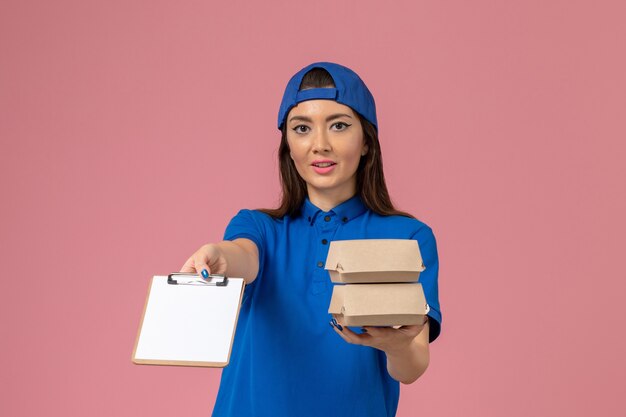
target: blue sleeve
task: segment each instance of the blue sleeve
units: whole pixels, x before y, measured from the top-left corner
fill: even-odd
[[[262,275],[265,256],[265,235],[262,221],[259,217],[262,213],[246,209],[242,209],[233,217],[227,226],[224,233],[224,240],[231,241],[240,238],[245,238],[249,239],[255,243],[258,249],[259,257],[259,268],[258,273],[254,281],[248,286],[254,286]]]
[[[428,315],[430,319],[429,327],[430,327],[429,341],[432,342],[439,336],[441,329],[442,316],[439,299],[438,284],[439,263],[436,240],[431,228],[424,225],[411,237],[417,240],[422,258],[425,268],[420,274],[419,280],[422,284],[426,299],[430,309]]]

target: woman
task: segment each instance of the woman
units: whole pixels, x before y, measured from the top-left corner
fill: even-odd
[[[383,174],[374,99],[358,75],[344,66],[327,62],[318,62],[303,68],[289,80],[279,111],[278,127],[282,134],[279,150],[280,175],[283,191],[281,204],[277,209],[241,210],[229,223],[222,242],[204,245],[185,262],[181,272],[222,274],[244,278],[247,282],[229,365],[223,371],[213,416],[360,416],[395,416],[399,398],[399,382],[412,383],[425,371],[429,362],[429,343],[439,335],[441,319],[437,288],[438,260],[435,238],[430,227],[405,213],[395,210],[388,195]],[[429,317],[422,325],[394,328],[367,327],[357,334],[327,314],[333,286],[324,265],[330,241],[336,240],[377,238],[417,239],[426,269],[419,276],[430,308]]]

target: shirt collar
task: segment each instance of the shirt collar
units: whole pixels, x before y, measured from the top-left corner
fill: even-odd
[[[357,194],[327,212],[323,211],[311,202],[307,196],[305,199],[302,209],[303,216],[311,223],[315,222],[316,217],[322,215],[335,214],[340,222],[345,223],[359,216],[367,210],[367,208]]]

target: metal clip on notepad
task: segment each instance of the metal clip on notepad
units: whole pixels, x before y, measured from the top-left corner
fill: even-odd
[[[175,285],[193,285],[204,286],[208,285],[219,286],[228,286],[228,277],[222,275],[212,274],[205,279],[199,277],[195,274],[185,273],[179,273],[172,273],[168,275],[168,284]]]

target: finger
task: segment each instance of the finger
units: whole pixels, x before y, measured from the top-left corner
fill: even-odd
[[[194,267],[194,262],[192,257],[191,257],[187,259],[187,260],[181,268],[179,272],[184,273],[195,273],[196,271]]]
[[[349,327],[345,326],[343,326],[343,332],[342,332],[345,336],[351,340],[357,340],[359,335],[352,331]]]
[[[340,320],[342,319],[334,314],[332,314],[332,317],[330,321],[334,328],[335,326],[339,331],[343,331],[343,324]]]
[[[399,331],[408,337],[413,338],[420,334],[424,328],[424,325],[417,325],[415,326],[409,326],[398,329]]]
[[[347,328],[344,327],[343,330],[339,330],[339,328],[335,325],[333,325],[333,330],[345,341],[349,343],[353,343],[347,338],[345,333]]]
[[[367,326],[366,326],[362,327],[366,330],[367,334],[369,334],[373,337],[379,337],[387,335],[394,331],[394,329],[390,327]]]
[[[333,318],[334,319],[335,319],[338,324],[344,328],[346,328],[347,327],[343,320],[343,315],[338,315],[332,314]]]
[[[339,324],[336,320],[334,315],[330,323],[333,327],[336,333],[338,334],[346,341],[353,344],[364,345],[364,339],[371,337],[366,334],[362,335],[354,333],[353,331],[346,326]]]
[[[208,277],[211,272],[211,271],[208,265],[203,261],[197,261],[195,264],[195,269],[200,277],[205,279],[208,278]]]
[[[210,273],[210,269],[206,263],[202,260],[196,260],[192,255],[185,263],[182,268],[180,272],[185,273],[197,273],[200,278],[207,278]]]
[[[420,333],[426,325],[428,322],[428,317],[426,317],[422,323],[413,325],[405,325],[400,327],[399,329],[408,333],[412,333],[416,335]]]
[[[373,337],[367,333],[359,334],[354,332],[348,327],[344,325],[344,331],[342,332],[349,342],[354,344],[361,345],[368,345],[368,341]]]

